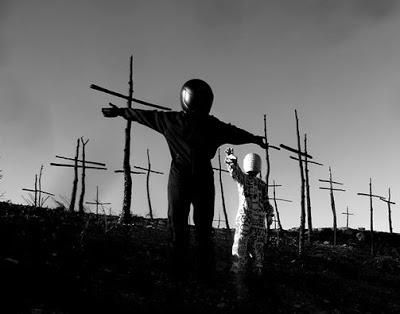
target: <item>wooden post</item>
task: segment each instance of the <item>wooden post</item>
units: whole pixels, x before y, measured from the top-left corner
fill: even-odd
[[[276,192],[275,185],[275,181],[273,181],[273,197],[275,209],[276,215],[277,213],[277,219],[280,232],[281,231],[283,230],[280,219],[278,207],[276,199]]]
[[[392,227],[391,210],[391,196],[390,187],[388,190],[389,195],[388,193],[388,200],[387,205],[388,203],[388,211],[389,227],[390,233],[393,233]]]
[[[304,149],[305,153],[306,153],[304,162],[305,164],[305,178],[306,188],[307,208],[307,212],[308,232],[308,238],[307,238],[309,245],[311,242],[311,238],[313,229],[312,225],[311,204],[310,190],[309,179],[308,159],[307,154],[307,134],[305,134],[304,137]]]
[[[280,231],[283,231],[283,227],[282,226],[277,202],[279,201],[292,202],[291,200],[290,200],[279,198],[276,197],[276,187],[278,187],[282,186],[275,183],[275,180],[273,180],[273,186],[272,184],[273,190],[273,197],[275,209],[278,226]]]
[[[391,204],[395,204],[395,203],[391,201],[391,192],[389,187],[388,201],[383,197],[379,198],[384,202],[387,203],[388,207],[388,212],[389,228],[389,232],[392,233],[393,233],[392,226],[391,209]]]
[[[330,196],[331,208],[333,216],[333,245],[336,245],[337,241],[337,215],[336,211],[334,195],[333,191],[343,191],[341,192],[347,191],[343,189],[333,188],[333,184],[336,184],[343,185],[343,183],[333,181],[331,167],[329,167],[329,180],[327,180],[319,179],[320,182],[325,182],[329,183],[329,188],[324,187],[320,187],[320,189],[329,190],[330,192]]]
[[[303,164],[301,160],[301,153],[300,155],[301,149],[300,136],[298,119],[297,110],[295,110],[296,125],[297,139],[297,148],[298,152],[299,164],[301,180],[301,205],[300,224],[299,235],[298,254],[302,256],[303,250],[304,241],[305,221],[305,194],[304,196],[305,188],[305,182],[304,175]]]
[[[267,195],[267,196],[269,200],[268,186],[269,182],[270,170],[270,162],[268,144],[267,130],[266,119],[266,114],[264,114],[264,136],[266,143],[267,144],[265,148],[266,160],[266,174],[265,179]]]
[[[130,209],[132,200],[132,182],[130,162],[130,154],[131,132],[131,127],[132,121],[128,120],[126,121],[125,136],[124,157],[123,161],[124,179],[124,193],[122,213],[121,212],[120,221],[122,223],[131,223],[131,213]],[[132,108],[133,86],[133,55],[130,58],[130,66],[129,87],[129,91],[127,103],[127,108]]]
[[[147,157],[148,167],[146,168],[138,166],[134,166],[134,168],[142,170],[145,170],[147,175],[146,180],[146,186],[148,202],[149,210],[149,215],[152,220],[153,218],[153,212],[151,203],[150,192],[150,175],[151,173],[160,174],[165,174],[162,172],[156,171],[151,169],[151,164],[150,160],[149,149],[147,149]],[[144,172],[142,172],[130,171],[131,174],[144,174]],[[115,173],[121,172],[125,172],[122,170],[116,170]]]
[[[332,176],[331,167],[329,167],[330,188],[331,207],[333,215],[333,224],[334,238],[333,245],[336,245],[337,241],[337,217],[336,213],[335,202],[333,193],[333,189]]]
[[[374,255],[374,238],[373,221],[373,211],[372,196],[371,196],[370,197],[370,222],[371,240],[371,255]],[[373,195],[372,194],[372,178],[370,178],[369,187],[369,191],[370,195]]]
[[[104,211],[103,205],[110,205],[111,203],[104,202],[100,202],[99,197],[99,190],[97,185],[96,188],[96,200],[95,198],[94,202],[85,202],[86,204],[95,205],[96,205],[96,216],[97,218],[98,214],[99,205],[102,206],[103,212],[105,216],[105,209]]]
[[[371,254],[372,256],[375,254],[374,249],[374,238],[373,219],[373,205],[372,198],[375,197],[382,199],[384,197],[372,194],[372,178],[370,178],[369,185],[369,193],[357,193],[357,195],[364,196],[368,196],[370,201],[370,228],[371,248]]]
[[[76,152],[74,160],[74,176],[72,189],[70,205],[69,206],[69,210],[70,212],[74,212],[75,208],[76,196],[77,192],[78,176],[78,161],[79,153],[80,141],[81,140],[77,139]]]
[[[98,216],[98,211],[99,199],[98,190],[98,186],[96,186],[96,216]]]
[[[38,195],[37,188],[38,190],[37,183],[37,174],[35,174],[35,178],[34,189],[34,206],[37,207],[37,193]]]
[[[81,192],[79,202],[79,213],[83,214],[84,212],[84,207],[83,207],[85,191],[85,172],[86,168],[85,161],[85,147],[89,140],[88,138],[85,142],[83,139],[83,137],[80,138],[82,145],[82,164],[81,183]]]
[[[43,166],[42,164],[39,172],[38,187],[39,187],[38,194],[38,206],[41,207],[42,205],[41,188],[41,182],[43,167]]]
[[[147,194],[149,210],[149,214],[151,219],[153,219],[153,213],[151,204],[150,191],[149,183],[151,168],[150,158],[149,153],[149,149],[147,149],[147,153],[148,167],[146,181]]]
[[[345,215],[346,215],[346,229],[350,228],[348,227],[349,225],[349,216],[354,214],[350,213],[349,214],[348,205],[346,208],[346,213],[341,213]]]
[[[224,194],[222,178],[222,167],[221,160],[220,149],[218,149],[218,154],[219,170],[218,168],[219,176],[220,187],[221,193],[222,207],[225,219],[226,227],[228,231],[229,232],[230,232],[230,228],[228,220],[227,212],[226,210]]]

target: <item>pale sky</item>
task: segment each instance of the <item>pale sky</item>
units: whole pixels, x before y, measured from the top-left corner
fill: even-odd
[[[24,204],[22,188],[33,188],[35,174],[44,164],[43,189],[59,196],[70,197],[73,175],[72,168],[51,167],[49,162],[60,162],[54,155],[74,157],[76,138],[83,136],[88,139],[86,159],[107,163],[108,171],[87,171],[86,201],[92,201],[98,184],[102,201],[111,202],[114,213],[120,212],[123,194],[123,176],[112,172],[122,166],[125,122],[121,119],[104,119],[100,110],[110,102],[123,107],[126,102],[89,89],[90,84],[94,83],[126,94],[128,90],[129,56],[134,54],[134,81],[135,97],[179,109],[179,89],[185,81],[192,78],[203,78],[213,87],[215,100],[211,113],[220,119],[259,135],[263,135],[263,113],[267,114],[269,138],[272,144],[296,145],[294,109],[298,109],[301,132],[308,135],[310,153],[323,167],[311,166],[310,176],[314,227],[332,226],[332,216],[328,191],[320,190],[318,179],[328,179],[328,165],[333,169],[333,179],[344,183],[345,192],[335,193],[339,226],[344,226],[346,205],[354,215],[350,219],[350,227],[369,227],[369,199],[355,194],[368,191],[369,178],[373,177],[373,193],[386,196],[390,186],[394,202],[400,202],[400,148],[397,144],[400,131],[399,83],[400,79],[400,5],[398,1],[353,0],[183,1],[27,1],[0,0],[0,166],[5,177],[0,182],[0,191],[5,193],[5,199]],[[146,148],[150,149],[152,167],[167,174],[151,176],[151,192],[155,217],[167,217],[167,184],[170,156],[163,136],[135,123],[132,135],[132,164],[146,166]],[[278,197],[291,199],[294,203],[278,203],[284,229],[298,225],[300,213],[300,177],[297,163],[289,158],[289,152],[271,150],[271,178],[284,185],[277,190]],[[134,176],[132,212],[144,216],[148,211],[144,176]],[[224,175],[224,188],[231,227],[234,222],[238,201],[236,185],[229,176]],[[387,205],[377,199],[374,203],[375,230],[388,230]],[[233,146],[240,160],[249,152],[258,152],[264,159],[264,153],[258,146],[250,145]],[[392,207],[394,232],[400,232],[400,210],[397,204]],[[222,213],[218,177],[216,173],[215,217]]]

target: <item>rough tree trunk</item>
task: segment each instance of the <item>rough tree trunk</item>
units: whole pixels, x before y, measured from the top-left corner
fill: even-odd
[[[312,225],[311,204],[309,177],[308,161],[307,152],[308,154],[307,147],[307,134],[305,134],[304,137],[305,160],[305,176],[306,188],[307,208],[307,213],[308,233],[308,243],[311,243],[311,238],[313,230]]]
[[[131,121],[127,120],[126,124],[125,133],[124,160],[123,158],[124,182],[124,195],[122,211],[120,219],[120,223],[130,223],[131,219],[131,214],[130,207],[131,209],[132,187],[132,182],[130,162],[130,154],[131,132]],[[127,102],[127,107],[130,108],[132,107],[133,85],[133,58],[131,55],[130,60],[130,66],[129,89],[129,99]]]
[[[304,243],[305,219],[305,185],[304,172],[301,153],[301,147],[300,136],[298,118],[297,114],[297,110],[295,110],[296,125],[298,150],[298,155],[300,172],[301,180],[301,204],[300,225],[299,233],[298,254],[302,256]]]

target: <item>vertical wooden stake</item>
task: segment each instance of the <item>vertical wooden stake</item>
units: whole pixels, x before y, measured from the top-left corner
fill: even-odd
[[[373,212],[372,195],[372,178],[370,178],[369,186],[370,202],[370,226],[371,244],[371,255],[374,255],[374,237],[373,220]]]
[[[74,159],[74,177],[72,189],[70,205],[69,206],[69,211],[72,212],[75,210],[76,196],[77,192],[78,176],[78,161],[79,153],[80,141],[78,137],[77,141],[75,158]]]
[[[147,194],[149,210],[149,214],[151,219],[153,219],[153,214],[151,202],[150,193],[150,187],[149,183],[151,168],[150,157],[149,153],[149,149],[147,149],[147,156],[148,164],[147,175],[146,182]]]
[[[278,207],[276,199],[276,191],[275,186],[275,182],[273,179],[273,195],[275,210],[277,216],[277,220],[279,228],[279,231],[283,231],[283,229],[281,223]]]
[[[336,213],[335,202],[334,198],[333,189],[332,176],[331,167],[329,167],[330,179],[330,189],[331,207],[333,215],[333,230],[334,236],[333,245],[336,245],[337,237],[337,217]]]
[[[297,137],[299,166],[300,170],[301,182],[301,210],[300,221],[299,236],[298,255],[302,255],[304,243],[305,220],[305,199],[304,174],[303,166],[301,152],[301,147],[300,136],[298,119],[297,110],[295,110],[296,125]]]
[[[308,232],[308,236],[307,240],[310,245],[311,242],[311,238],[313,229],[312,225],[311,204],[309,177],[308,161],[307,152],[308,154],[307,147],[307,134],[305,134],[304,137],[305,167],[305,176],[306,188],[307,208],[307,214]]]
[[[98,216],[98,211],[99,199],[99,195],[98,186],[96,186],[96,216]]]
[[[38,198],[38,206],[40,207],[42,206],[41,195],[41,182],[43,167],[43,166],[42,164],[40,170],[39,174],[38,187],[39,185]]]
[[[229,233],[230,231],[230,227],[229,225],[227,213],[225,203],[224,193],[222,179],[222,165],[221,160],[220,149],[218,149],[218,153],[219,171],[219,178],[221,194],[222,203],[222,207],[225,219],[226,227],[228,231]]]
[[[131,219],[131,214],[130,207],[131,209],[132,186],[132,182],[130,160],[130,154],[131,132],[131,121],[127,120],[126,124],[125,133],[125,138],[124,157],[123,161],[124,179],[124,195],[122,213],[120,219],[120,223],[130,223]],[[129,88],[129,98],[127,102],[127,107],[132,109],[133,85],[133,55],[130,58],[130,65]]]
[[[38,192],[37,188],[38,190],[37,183],[37,174],[35,174],[35,185],[34,200],[34,206],[37,207],[37,190]]]
[[[85,186],[85,162],[85,147],[89,140],[88,138],[85,142],[83,139],[83,137],[80,138],[82,145],[82,164],[81,183],[81,192],[79,202],[79,213],[83,214],[84,213],[84,209],[83,202],[84,204]]]
[[[390,233],[393,233],[392,227],[391,210],[391,192],[389,187],[388,194],[389,192],[388,197],[388,203],[387,201],[388,207],[388,213],[389,225],[389,229]]]

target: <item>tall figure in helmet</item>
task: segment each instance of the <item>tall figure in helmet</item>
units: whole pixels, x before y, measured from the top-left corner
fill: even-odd
[[[163,135],[167,142],[172,159],[170,169],[168,183],[168,218],[174,266],[179,271],[185,267],[185,252],[188,240],[188,217],[191,203],[193,206],[193,217],[195,225],[198,247],[200,271],[213,270],[214,256],[211,235],[214,212],[214,200],[215,196],[213,172],[211,161],[219,146],[227,143],[236,144],[254,143],[264,147],[263,137],[254,135],[233,125],[222,122],[209,114],[214,97],[211,87],[204,81],[199,79],[193,79],[186,82],[181,89],[181,101],[182,111],[169,111],[147,110],[112,107],[102,108],[103,115],[110,118],[120,116],[128,120],[132,120],[149,127]]]

